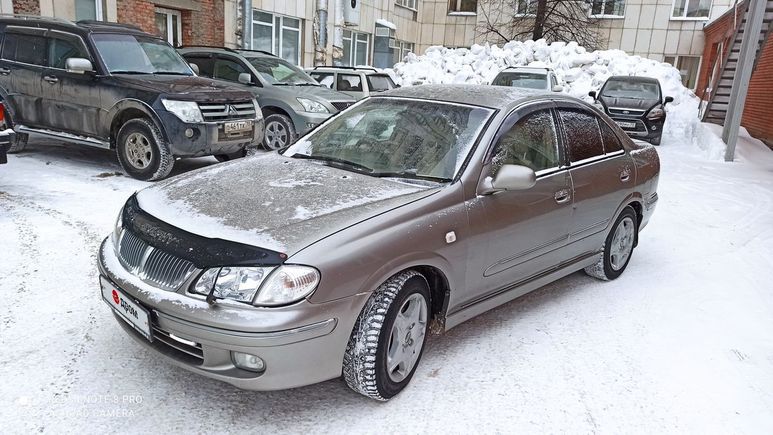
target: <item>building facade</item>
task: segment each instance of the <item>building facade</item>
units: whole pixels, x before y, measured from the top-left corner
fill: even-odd
[[[390,67],[410,52],[421,53],[430,46],[465,47],[484,42],[503,43],[502,38],[484,37],[479,32],[486,14],[482,13],[482,5],[495,3],[501,14],[519,14],[533,17],[537,0],[340,0],[344,8],[341,57],[334,58],[335,13],[338,0],[327,0],[327,43],[322,57],[315,51],[317,0],[0,0],[0,11],[6,12],[48,15],[70,19],[100,19],[135,24],[147,31],[164,36],[174,45],[205,44],[247,48],[272,52],[298,65],[311,66],[317,63]],[[731,8],[735,0],[588,0],[580,2],[595,21],[602,38],[602,48],[620,49],[632,54],[671,63],[681,71],[685,85],[696,90],[698,73],[702,64],[705,25]]]

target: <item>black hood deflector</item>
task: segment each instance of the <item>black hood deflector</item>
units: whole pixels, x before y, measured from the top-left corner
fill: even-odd
[[[287,258],[286,254],[241,243],[214,238],[209,238],[197,235],[175,227],[152,216],[140,208],[135,194],[126,202],[122,217],[123,227],[153,247],[189,261],[199,268],[207,268],[231,266],[254,266],[259,267],[281,265]]]

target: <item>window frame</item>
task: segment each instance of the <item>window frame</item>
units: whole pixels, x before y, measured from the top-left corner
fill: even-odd
[[[253,8],[251,16],[252,31],[255,25],[259,25],[271,28],[271,46],[269,50],[255,46],[254,37],[250,38],[249,44],[251,50],[264,50],[291,63],[296,66],[301,66],[303,57],[303,46],[304,20],[299,17],[288,16],[274,13],[269,11]],[[283,55],[282,51],[284,39],[284,30],[297,32],[297,59],[292,60],[286,59]],[[258,21],[255,12],[262,13],[271,16],[271,25],[263,21]],[[285,18],[298,21],[298,28],[290,27],[285,25]],[[277,31],[277,20],[279,20],[279,27]],[[278,52],[275,50],[278,46]]]
[[[536,17],[536,8],[538,4],[536,0],[516,0],[514,4],[515,8],[514,12],[514,16],[520,18],[527,18]],[[518,12],[518,6],[525,1],[527,4],[526,11],[528,12],[522,13]],[[529,12],[529,8],[532,4],[535,7],[534,12]]]
[[[359,52],[358,45],[364,42],[365,46],[365,55],[366,63],[361,66],[371,66],[371,41],[370,34],[349,29],[343,29],[343,40],[346,41],[348,40],[350,44],[350,49],[348,59],[349,64],[344,66],[357,67],[356,59]],[[358,38],[363,35],[367,40],[363,41]],[[344,57],[346,57],[346,53],[344,51]],[[350,36],[346,36],[347,32]]]
[[[697,90],[700,73],[703,61],[703,55],[675,55],[664,55],[663,62],[665,63],[669,63],[665,58],[673,58],[674,62],[670,64],[680,72],[681,77],[681,70],[679,66],[679,61],[683,58],[698,58],[698,62],[696,70],[696,74],[694,78],[695,84],[693,88],[687,88],[693,91]],[[686,87],[686,84],[682,84]],[[661,100],[663,97],[661,94]]]
[[[172,28],[173,21],[172,17],[175,16],[177,19],[177,27],[176,32],[178,41],[182,46],[182,16],[181,11],[177,10],[160,7],[154,7],[154,22],[155,20],[155,14],[162,14],[166,16],[167,35],[161,35],[162,39],[166,40],[173,47],[177,48],[174,44],[174,39],[170,31]]]
[[[417,12],[418,10],[418,1],[420,0],[394,0],[395,5],[408,9],[412,11]]]
[[[685,0],[685,8],[681,16],[673,16],[676,5],[677,0],[672,0],[671,14],[669,14],[669,20],[676,21],[707,21],[710,19],[711,15],[714,5],[714,1],[712,0],[709,7],[707,15],[704,17],[687,17],[687,6],[690,0]]]
[[[565,159],[565,163],[569,169],[585,166],[591,164],[608,159],[624,155],[628,152],[624,141],[620,136],[618,132],[619,127],[609,123],[600,115],[593,110],[582,105],[569,102],[564,102],[555,106],[556,118],[560,123],[562,144],[564,144]],[[561,109],[566,110],[576,110],[582,112],[595,119],[598,132],[602,147],[602,154],[592,157],[572,162],[567,133],[567,129],[561,118],[560,113]],[[612,131],[621,143],[622,149],[608,153],[606,152],[600,122],[604,122]]]
[[[92,0],[92,3],[94,3],[95,16],[95,20],[100,21],[106,21],[104,13],[104,7],[103,0]],[[77,13],[77,0],[74,3],[75,12]],[[81,20],[76,16],[75,21]]]
[[[624,19],[627,6],[627,1],[623,0],[623,11],[621,15],[611,14],[607,14],[603,13],[603,11],[607,3],[611,1],[613,2],[619,0],[592,0],[590,6],[589,13],[588,17],[596,19]],[[593,5],[598,2],[602,3],[601,4],[601,9],[602,13],[599,14],[593,14]]]
[[[463,0],[450,0],[448,4],[448,16],[477,16],[478,5],[478,1],[474,0],[475,2],[475,11],[462,11],[461,7]],[[452,1],[455,5],[455,9],[452,9]]]

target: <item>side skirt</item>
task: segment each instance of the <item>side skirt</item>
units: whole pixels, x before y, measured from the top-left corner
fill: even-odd
[[[76,143],[100,148],[109,149],[110,147],[110,143],[99,139],[71,134],[67,133],[44,129],[40,129],[29,127],[22,125],[18,125],[15,130],[20,133],[25,133],[39,135],[68,142]]]

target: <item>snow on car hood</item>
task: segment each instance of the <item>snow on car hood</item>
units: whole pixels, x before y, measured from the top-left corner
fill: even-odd
[[[154,185],[138,193],[137,198],[141,209],[157,218],[179,228],[198,235],[244,243],[292,255],[307,246],[331,234],[379,214],[432,194],[439,189],[411,185],[387,179],[371,177],[326,166],[317,162],[287,158],[277,153],[270,153],[218,165],[185,174]]]

